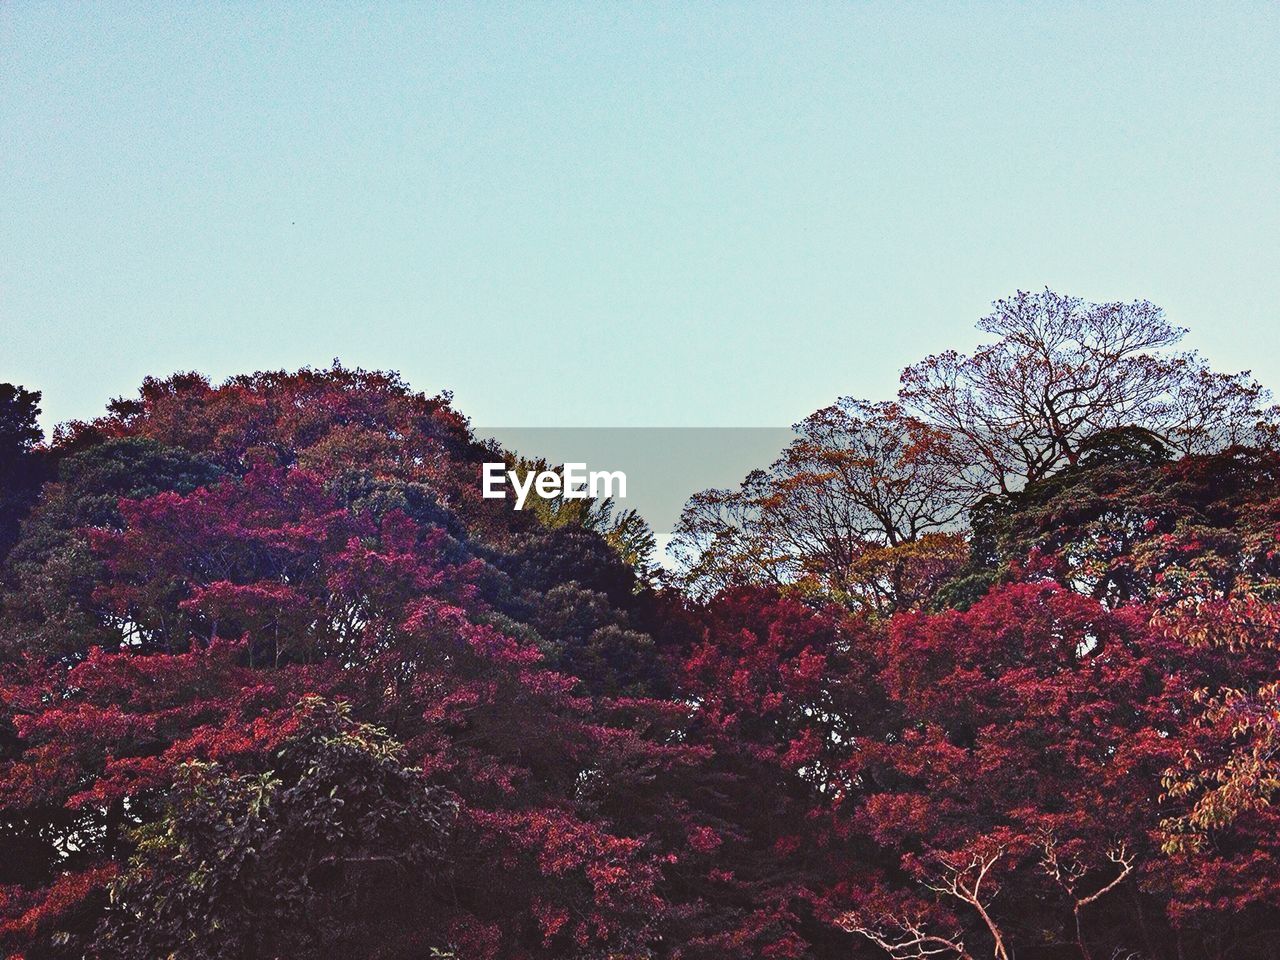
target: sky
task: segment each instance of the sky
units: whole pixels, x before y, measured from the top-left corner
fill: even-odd
[[[133,394],[143,377],[195,368],[217,379],[246,371],[328,364],[394,369],[429,394],[446,388],[478,426],[770,426],[790,424],[840,395],[889,398],[902,366],[935,351],[976,345],[975,322],[998,296],[1048,286],[1094,300],[1149,298],[1192,332],[1187,341],[1220,369],[1247,369],[1280,388],[1280,4],[369,3],[69,4],[12,0],[0,6],[0,378],[44,391],[45,423],[94,416],[112,396]]]

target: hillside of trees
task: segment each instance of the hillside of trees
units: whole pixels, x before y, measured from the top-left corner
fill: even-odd
[[[973,352],[945,351],[906,368],[894,400],[839,399],[796,425],[794,443],[735,487],[694,494],[675,533],[676,570],[659,569],[642,522],[605,504],[545,504],[523,513],[481,495],[480,464],[505,453],[478,441],[448,395],[423,396],[392,374],[345,368],[254,373],[216,384],[192,372],[151,380],[96,419],[41,433],[37,384],[0,386],[0,954],[32,960],[421,960],[728,960],[979,960],[1264,960],[1278,955],[1280,900],[1280,452],[1268,392],[1247,373],[1221,373],[1178,345],[1183,333],[1149,302],[1093,304],[1045,290],[996,301]]]

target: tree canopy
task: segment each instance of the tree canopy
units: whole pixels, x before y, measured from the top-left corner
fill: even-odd
[[[519,512],[481,496],[481,464],[495,457],[445,395],[419,395],[393,374],[334,367],[238,376],[218,385],[190,372],[150,380],[95,420],[61,426],[47,443],[37,425],[38,393],[0,387],[0,502],[6,539],[0,578],[0,951],[29,960],[289,957],[647,960],[910,958],[1266,960],[1280,934],[1280,750],[1280,454],[1270,447],[1266,393],[1245,374],[1215,374],[1197,356],[1171,352],[1181,334],[1150,304],[1090,304],[1047,291],[1003,299],[979,326],[996,342],[908,367],[894,402],[843,399],[803,420],[782,457],[733,488],[694,495],[679,529],[680,576],[655,571],[649,530],[608,503],[562,501]]]

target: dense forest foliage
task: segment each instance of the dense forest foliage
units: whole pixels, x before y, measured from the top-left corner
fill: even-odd
[[[1271,804],[1280,781],[1280,465],[1266,392],[1246,374],[1221,374],[1176,347],[1181,335],[1150,303],[1092,304],[1046,291],[997,301],[974,353],[943,352],[906,369],[895,401],[840,400],[797,424],[793,445],[734,489],[695,494],[676,531],[677,572],[654,566],[651,537],[633,515],[562,503],[522,512],[480,496],[480,464],[504,453],[479,442],[449,397],[417,394],[394,375],[342,368],[249,374],[215,385],[195,373],[150,380],[94,421],[64,425],[45,442],[36,391],[0,385],[0,951],[29,960],[195,958],[609,958],[956,958],[1117,960],[1274,957],[1280,937],[1280,820]]]

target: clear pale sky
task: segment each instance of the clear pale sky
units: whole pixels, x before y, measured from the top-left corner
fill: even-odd
[[[1248,368],[1280,388],[1280,4],[449,4],[67,4],[13,0],[0,7],[0,377],[45,391],[46,423],[96,414],[111,395],[132,394],[143,376],[194,368],[213,375],[329,362],[398,369],[420,390],[454,389],[460,408],[481,425],[782,425],[843,394],[889,397],[901,365],[940,349],[975,345],[974,322],[997,296],[1047,285],[1093,299],[1147,298],[1163,306],[1218,368]]]

